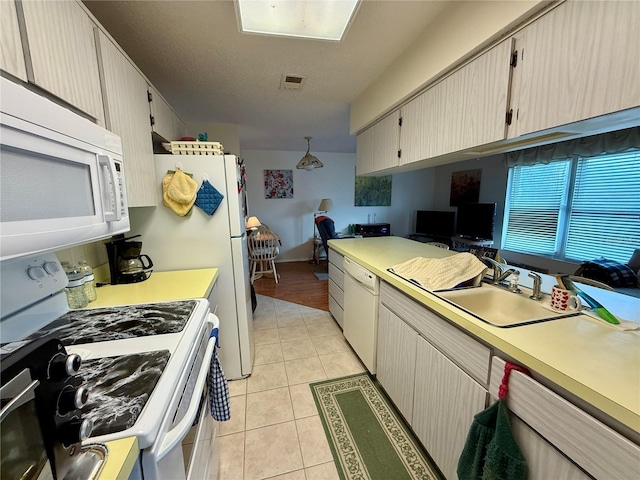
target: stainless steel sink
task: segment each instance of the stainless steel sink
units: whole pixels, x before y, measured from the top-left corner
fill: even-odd
[[[63,480],[92,480],[98,477],[108,456],[108,451],[107,447],[101,444],[91,444],[82,447],[79,453],[73,457],[73,461],[71,467],[65,475]]]
[[[549,303],[549,295],[543,294],[542,300],[533,300],[529,298],[532,290],[522,287],[522,293],[518,294],[510,291],[508,289],[482,283],[480,287],[457,289],[436,292],[436,294],[448,302],[466,311],[486,323],[499,327],[506,328],[558,319],[578,315],[576,312],[566,312],[558,313],[543,307],[542,303]]]

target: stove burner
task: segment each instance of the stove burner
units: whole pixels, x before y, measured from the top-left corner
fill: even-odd
[[[78,375],[89,392],[89,400],[82,410],[83,417],[92,419],[94,423],[92,437],[122,431],[133,426],[155,387],[170,356],[168,349],[158,351],[89,360],[83,363]]]
[[[28,340],[51,334],[62,342],[65,346],[131,338],[153,335],[176,333],[181,332],[196,306],[197,302],[193,300],[183,301],[167,302],[70,311],[30,336]]]

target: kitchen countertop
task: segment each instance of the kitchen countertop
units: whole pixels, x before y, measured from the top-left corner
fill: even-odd
[[[154,272],[149,279],[143,282],[128,284],[103,286],[97,289],[98,299],[90,304],[89,308],[103,307],[141,303],[180,300],[194,298],[207,298],[217,280],[218,274],[218,268],[209,268],[179,271]],[[109,453],[107,462],[97,480],[125,480],[129,477],[139,453],[137,437],[128,437],[106,443]]]
[[[87,308],[92,308],[142,303],[179,300],[194,298],[207,298],[218,277],[218,268],[213,268],[173,271],[153,272],[150,278],[142,282],[128,284],[110,285],[97,288],[97,300],[89,304]]]
[[[330,247],[356,261],[410,297],[433,310],[473,336],[521,364],[636,432],[640,433],[640,331],[619,331],[602,321],[583,315],[510,328],[501,328],[490,325],[461,310],[432,294],[388,272],[387,268],[418,256],[442,258],[456,253],[399,237],[378,237],[374,238],[329,240]],[[581,288],[615,314],[629,320],[640,322],[640,299],[580,284]],[[542,292],[549,293],[555,282],[554,276],[542,275]],[[530,287],[532,283],[527,270],[520,269],[520,285]]]
[[[132,470],[139,453],[138,443],[136,437],[128,437],[119,440],[111,441],[106,443],[108,454],[107,460],[97,480],[127,480]]]

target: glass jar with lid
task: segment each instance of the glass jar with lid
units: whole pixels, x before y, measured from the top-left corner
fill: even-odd
[[[68,279],[68,284],[66,289],[67,301],[70,308],[73,309],[83,308],[87,306],[88,302],[84,288],[84,276],[77,265],[76,265],[66,261],[61,263]]]

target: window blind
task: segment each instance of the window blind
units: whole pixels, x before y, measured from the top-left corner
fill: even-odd
[[[506,226],[503,230],[502,248],[509,250],[538,254],[554,255],[557,249],[556,244],[559,223],[561,219],[562,210],[565,205],[571,164],[570,159],[546,164],[538,164],[530,166],[516,166],[511,169],[506,209]]]
[[[559,259],[585,261],[603,257],[623,263],[627,262],[635,249],[640,247],[640,149],[621,153],[605,154],[596,157],[567,159],[544,164],[515,166],[510,169],[505,211],[502,248],[519,252],[552,256]]]
[[[603,257],[625,263],[629,260],[635,248],[640,248],[640,151],[635,150],[623,153],[604,155],[591,158],[582,158],[578,160],[569,218],[565,254],[566,258],[582,261]]]

